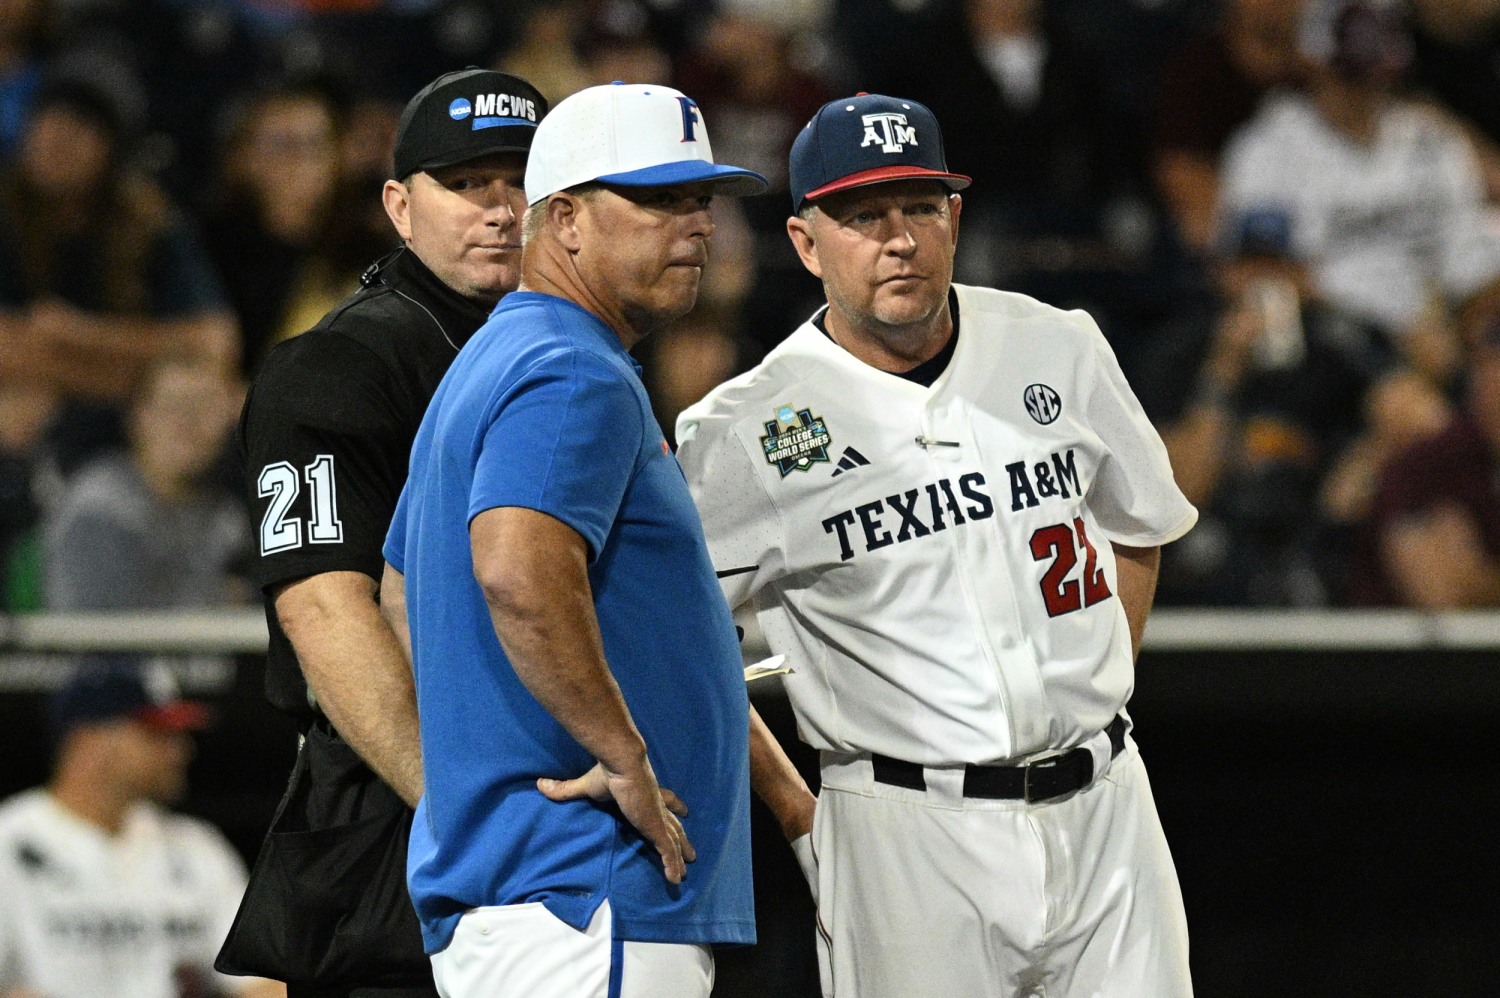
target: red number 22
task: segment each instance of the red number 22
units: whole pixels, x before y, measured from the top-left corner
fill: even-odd
[[[1048,615],[1053,618],[1095,604],[1112,596],[1103,569],[1097,566],[1097,552],[1087,537],[1083,520],[1075,517],[1071,527],[1066,524],[1056,524],[1038,529],[1031,537],[1030,549],[1035,561],[1054,559],[1039,583]],[[1079,547],[1083,550],[1085,557],[1081,583],[1068,577],[1077,563]]]

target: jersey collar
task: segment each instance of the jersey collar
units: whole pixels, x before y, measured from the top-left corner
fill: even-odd
[[[819,333],[830,349],[862,370],[907,382],[923,390],[931,389],[935,382],[943,376],[950,367],[958,345],[960,312],[957,285],[949,285],[948,299],[953,325],[950,337],[938,353],[909,371],[903,372],[888,372],[861,361],[835,342],[827,330],[826,320],[828,309],[826,304],[818,309],[806,323]]]
[[[491,310],[459,294],[441,280],[409,249],[403,248],[395,253],[386,266],[381,268],[381,281],[392,286],[407,284],[415,286],[421,294],[423,303],[428,305],[447,338],[456,348],[461,347],[488,318]]]

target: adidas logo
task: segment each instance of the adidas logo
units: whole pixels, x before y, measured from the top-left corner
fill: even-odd
[[[837,466],[831,476],[836,477],[845,472],[861,466],[868,466],[872,462],[853,447],[846,447],[837,463]]]

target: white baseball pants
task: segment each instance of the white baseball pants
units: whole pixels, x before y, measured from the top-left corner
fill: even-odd
[[[1067,797],[1039,804],[962,797],[962,769],[927,769],[925,791],[875,783],[868,758],[824,754],[823,780],[812,836],[818,859],[818,938],[823,995],[837,998],[1189,998],[1188,939],[1180,889],[1146,774],[1132,741],[1090,786]]]
[[[610,907],[606,900],[583,933],[556,918],[540,903],[476,908],[462,916],[450,946],[431,957],[437,990],[446,998],[708,998],[715,974],[711,949],[706,945],[654,943],[612,940]]]

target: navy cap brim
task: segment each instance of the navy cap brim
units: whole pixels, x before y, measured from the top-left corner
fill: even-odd
[[[663,164],[632,171],[596,177],[598,182],[622,186],[667,186],[703,182],[715,182],[718,192],[728,196],[744,197],[762,194],[770,187],[767,179],[756,172],[737,167],[710,163],[695,159]]]

